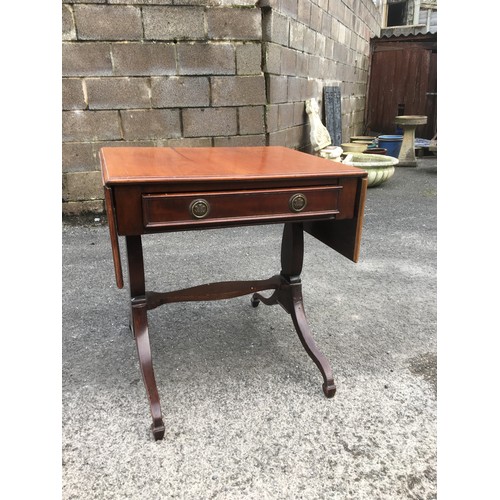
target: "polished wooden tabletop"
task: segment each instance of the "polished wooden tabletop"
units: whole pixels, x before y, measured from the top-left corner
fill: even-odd
[[[104,184],[108,186],[120,184],[164,182],[168,179],[183,182],[229,180],[274,179],[293,179],[323,177],[351,176],[362,177],[366,175],[363,171],[357,168],[280,146],[260,147],[177,148],[165,147],[106,147],[101,149],[102,172]]]

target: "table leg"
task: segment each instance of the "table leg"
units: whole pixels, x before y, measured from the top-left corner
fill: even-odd
[[[288,295],[286,307],[292,318],[296,331],[303,346],[309,356],[317,366],[321,373],[324,379],[323,390],[326,397],[334,397],[336,389],[330,364],[324,354],[320,352],[315,343],[306,318],[303,304],[302,289],[300,274],[302,272],[304,249],[303,223],[287,223],[284,228],[281,251],[281,263],[282,267],[281,274],[289,284],[286,288]]]
[[[126,241],[130,287],[131,309],[131,324],[136,342],[140,366],[143,380],[150,404],[150,409],[153,422],[152,425],[152,430],[155,440],[159,440],[163,438],[165,431],[165,427],[162,417],[159,396],[154,375],[149,337],[148,333],[147,306],[145,294],[145,284],[144,267],[141,236],[127,236]]]
[[[302,295],[301,284],[292,284],[289,289],[291,296],[291,308],[290,312],[296,330],[300,340],[305,350],[316,365],[320,371],[323,377],[323,391],[326,397],[330,398],[334,396],[336,391],[336,387],[334,382],[332,370],[329,362],[325,355],[318,349],[315,343],[305,315]]]
[[[281,273],[282,283],[280,287],[271,297],[267,298],[258,293],[253,294],[251,302],[255,308],[261,301],[268,305],[280,304],[291,316],[297,333],[302,344],[307,353],[319,369],[323,377],[323,393],[330,398],[335,395],[336,389],[330,364],[324,354],[320,352],[315,343],[308,325],[304,310],[300,275],[303,263],[303,223],[286,223],[284,228],[281,251]]]

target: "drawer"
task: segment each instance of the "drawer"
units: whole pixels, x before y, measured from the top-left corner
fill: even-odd
[[[252,223],[321,218],[332,218],[338,213],[339,195],[343,186],[321,186],[304,188],[194,193],[155,193],[142,195],[142,203],[143,223],[145,228],[164,227],[226,225],[245,223]]]

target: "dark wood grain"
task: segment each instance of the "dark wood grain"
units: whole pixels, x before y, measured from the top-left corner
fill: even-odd
[[[116,283],[118,288],[120,289],[124,287],[119,245],[116,220],[114,206],[112,199],[112,191],[109,187],[104,187],[105,205],[108,217],[108,225],[110,237],[115,274]]]
[[[333,223],[326,221],[317,220],[312,222],[304,221],[304,230],[342,255],[354,262],[358,262],[360,250],[365,201],[367,189],[367,179],[359,179],[357,188],[350,194],[354,199],[353,205],[355,209],[352,218],[347,219],[337,220]]]
[[[193,301],[208,301],[228,299],[237,297],[265,290],[276,289],[280,286],[281,281],[278,275],[269,279],[253,281],[236,281],[212,283],[175,291],[162,293],[158,292],[146,292],[147,309],[150,310],[165,304],[169,303]]]
[[[331,365],[325,356],[318,348],[314,340],[305,315],[302,293],[302,286],[300,276],[302,269],[304,248],[303,227],[301,223],[285,224],[283,233],[281,251],[281,285],[271,297],[267,298],[258,293],[254,294],[251,301],[254,307],[261,301],[267,305],[280,304],[290,315],[297,333],[302,344],[307,353],[319,369],[323,377],[323,392],[329,398],[334,397],[336,390]]]
[[[132,320],[131,324],[136,342],[140,367],[143,379],[150,405],[150,410],[153,422],[152,425],[152,430],[155,440],[163,439],[165,428],[162,417],[159,396],[155,379],[148,331],[147,308],[145,293],[145,283],[142,244],[140,236],[126,236],[126,242],[130,283],[131,313]]]
[[[209,225],[236,224],[241,225],[247,222],[256,222],[302,218],[330,218],[339,213],[338,207],[339,199],[343,186],[322,186],[318,187],[305,187],[292,190],[288,189],[258,190],[246,190],[215,192],[204,192],[202,198],[210,208],[204,218],[195,218],[190,210],[190,204],[201,198],[199,193],[174,194],[164,193],[143,195],[143,221],[145,228],[177,226],[191,227]],[[296,194],[306,196],[307,204],[303,211],[299,213],[293,211],[290,206],[290,199]]]
[[[100,155],[117,286],[123,287],[123,279],[117,235],[125,236],[127,252],[130,293],[131,325],[137,347],[139,363],[150,406],[153,436],[156,440],[164,438],[165,429],[154,372],[148,329],[148,310],[171,303],[185,301],[223,300],[251,293],[251,303],[255,308],[262,302],[268,305],[279,304],[289,313],[303,347],[323,375],[323,391],[328,398],[336,393],[332,370],[328,361],[315,344],[304,313],[301,278],[304,254],[304,230],[352,260],[358,259],[367,177],[366,171],[281,147],[231,148],[129,148],[101,148]],[[146,291],[144,264],[141,235],[150,233],[285,222],[281,248],[281,273],[264,280],[211,283],[167,292]],[[268,298],[260,293],[266,290],[274,290]]]
[[[372,40],[369,83],[365,113],[365,120],[367,132],[387,134],[395,134],[397,130],[394,120],[397,115],[428,115],[427,125],[418,126],[416,130],[416,137],[431,139],[436,133],[436,94],[437,82],[437,35],[429,33],[425,35],[399,37],[385,37]]]

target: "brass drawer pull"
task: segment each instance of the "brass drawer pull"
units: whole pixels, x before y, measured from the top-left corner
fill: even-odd
[[[197,199],[192,201],[189,207],[191,215],[196,218],[199,219],[206,217],[208,215],[210,207],[209,203],[203,199]]]
[[[292,212],[300,212],[305,209],[305,208],[307,204],[307,199],[305,195],[300,193],[298,193],[291,196],[289,202],[289,206]]]

